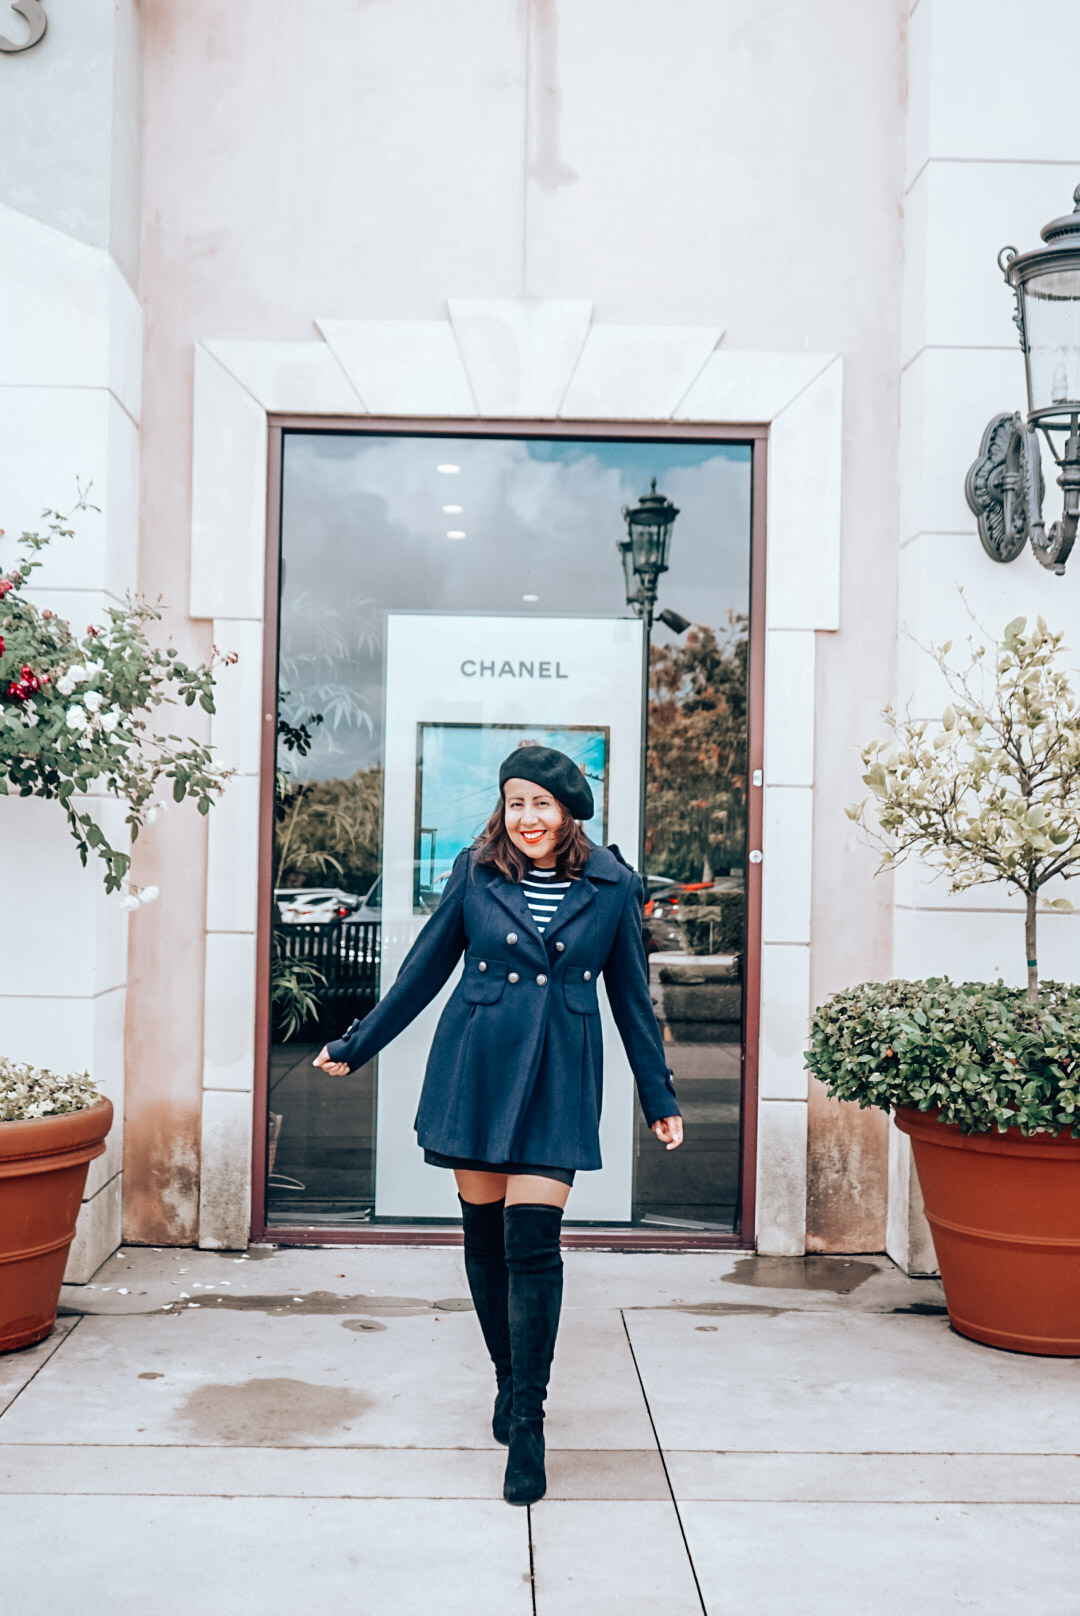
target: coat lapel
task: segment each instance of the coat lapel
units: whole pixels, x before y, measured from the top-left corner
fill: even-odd
[[[519,884],[507,882],[497,872],[493,872],[488,881],[488,891],[509,913],[519,926],[525,928],[543,947],[543,939],[536,926],[526,900],[523,888]]]
[[[495,871],[486,872],[488,891],[531,936],[544,946],[596,898],[596,882],[617,884],[622,859],[603,847],[594,846],[582,876],[573,882],[560,903],[555,915],[541,934],[536,926],[521,885],[506,881]]]
[[[596,897],[595,888],[585,874],[579,880],[574,881],[559,903],[557,911],[548,924],[544,933],[545,945]]]

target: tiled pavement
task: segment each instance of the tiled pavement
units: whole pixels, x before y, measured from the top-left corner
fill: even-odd
[[[47,1344],[0,1359],[0,1599],[4,1616],[225,1616],[313,1611],[340,1616],[577,1616],[610,1610],[644,1616],[931,1616],[960,1610],[995,1616],[1078,1616],[1080,1361],[1030,1359],[977,1347],[950,1332],[936,1282],[908,1280],[883,1259],[773,1259],[568,1252],[566,1306],[549,1403],[550,1495],[529,1511],[500,1501],[504,1453],[489,1436],[490,1376],[456,1250],[386,1249],[252,1250],[248,1256],[132,1249],[106,1263],[91,1285],[65,1291],[68,1314]]]

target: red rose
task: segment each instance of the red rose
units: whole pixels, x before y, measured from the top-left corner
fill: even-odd
[[[0,576],[0,601],[14,588],[13,582],[9,579]]]

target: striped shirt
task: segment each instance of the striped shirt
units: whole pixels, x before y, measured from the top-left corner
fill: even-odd
[[[522,883],[529,909],[539,932],[543,934],[547,925],[557,912],[558,906],[570,886],[570,880],[555,881],[555,869],[538,869],[534,866],[531,874],[524,877]]]

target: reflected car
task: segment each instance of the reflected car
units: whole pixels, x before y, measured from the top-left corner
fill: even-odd
[[[347,925],[367,923],[380,923],[382,918],[382,877],[381,874],[342,922]],[[421,887],[419,893],[419,906],[422,911],[432,913],[437,907],[441,897],[441,891]],[[450,871],[438,879],[443,882],[448,878]]]
[[[322,924],[341,920],[353,913],[360,901],[356,895],[332,888],[307,888],[303,889],[277,889],[274,894],[281,921],[286,924]]]

